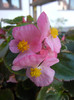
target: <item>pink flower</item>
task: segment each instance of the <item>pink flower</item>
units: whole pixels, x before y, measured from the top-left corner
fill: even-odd
[[[46,86],[52,83],[54,78],[55,71],[49,67],[59,62],[59,60],[55,57],[55,53],[51,53],[53,54],[47,52],[47,50],[43,50],[39,53],[41,54],[36,54],[32,52],[26,53],[27,54],[21,53],[14,59],[12,69],[13,70],[17,71],[18,70],[25,68],[28,69],[26,71],[26,75],[38,86]]]
[[[17,83],[16,78],[15,80],[15,75],[13,75],[15,74],[11,75],[7,81],[8,82]]]
[[[41,33],[41,40],[46,40],[44,42],[47,47],[48,47],[53,51],[57,53],[61,52],[60,51],[61,45],[59,38],[57,37],[58,33],[57,29],[53,28],[50,28],[50,24],[47,16],[45,13],[46,12],[42,12],[37,21],[37,25]]]
[[[25,18],[23,16],[22,21],[24,23],[26,23]]]
[[[61,39],[63,42],[65,40],[65,36],[64,35]]]
[[[45,50],[44,54],[35,54],[35,53],[30,51],[30,52],[25,53],[21,53],[14,59],[12,69],[13,70],[17,71],[21,69],[26,68],[33,66],[38,66],[45,58],[48,52],[46,51]]]
[[[41,39],[40,41],[41,35],[39,31],[34,25],[30,24],[29,25],[17,27],[14,28],[12,34],[14,38],[14,39],[10,41],[9,46],[10,50],[14,53],[25,52],[32,50],[31,51],[35,52],[35,53],[40,51],[42,46]]]
[[[0,35],[5,35],[5,31],[4,30],[0,28]],[[3,36],[0,36],[0,40],[2,37]]]
[[[41,87],[49,85],[52,83],[54,78],[55,72],[54,70],[49,67],[51,66],[59,61],[57,58],[48,58],[50,57],[46,58],[42,64],[38,66],[30,67],[32,68],[27,68],[26,74],[30,79],[33,83],[34,82],[37,86]]]

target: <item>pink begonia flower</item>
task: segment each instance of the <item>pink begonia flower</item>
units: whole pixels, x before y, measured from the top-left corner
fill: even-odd
[[[46,12],[42,12],[37,21],[37,25],[41,33],[41,40],[45,40],[45,45],[47,45],[50,49],[51,47],[51,50],[57,53],[61,52],[60,51],[61,45],[59,38],[57,37],[58,33],[57,29],[53,28],[50,28],[50,24],[47,16],[45,13]]]
[[[47,55],[48,51],[44,51],[43,54],[35,54],[35,53],[31,51],[26,53],[21,53],[14,59],[12,69],[13,70],[17,71],[21,69],[33,66],[37,66],[38,65],[44,60],[46,55]]]
[[[49,85],[52,83],[54,78],[55,72],[54,70],[49,67],[59,62],[60,61],[56,58],[48,58],[50,57],[46,58],[46,60],[44,60],[44,62],[40,65],[37,67],[38,66],[34,67],[36,66],[29,68],[27,68],[26,74],[31,80],[33,82],[39,87],[41,87]]]
[[[64,35],[61,39],[63,42],[65,40],[65,36]]]
[[[17,83],[16,78],[15,80],[15,75],[11,75],[7,81],[8,82]]]
[[[1,35],[5,35],[5,31],[4,30],[0,28],[0,35]],[[0,36],[0,40],[2,37]]]
[[[26,23],[25,18],[23,16],[22,21],[24,23]]]
[[[36,53],[40,51],[42,47],[42,44],[40,39],[41,37],[41,35],[39,31],[34,25],[30,24],[29,25],[17,27],[14,28],[12,34],[14,38],[14,39],[10,41],[9,46],[10,50],[14,53],[16,53],[30,51],[30,50]]]

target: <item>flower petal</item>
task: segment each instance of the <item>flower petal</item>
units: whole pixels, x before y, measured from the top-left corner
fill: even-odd
[[[19,50],[17,46],[18,42],[15,40],[11,40],[9,44],[9,49],[12,51],[10,52],[17,53],[19,52]]]
[[[16,71],[20,70],[24,68],[23,66],[17,66],[13,65],[12,68],[12,70]]]
[[[16,66],[16,67],[18,68],[18,67],[21,67],[21,68],[34,67],[38,65],[44,60],[45,57],[43,55],[36,54],[30,51],[31,52],[21,53],[14,59],[13,64],[14,67]],[[17,67],[17,66],[19,66]],[[22,66],[22,67],[21,66]]]
[[[42,36],[42,41],[48,34],[50,26],[48,18],[46,14],[44,13],[46,12],[42,12],[37,21],[37,25],[40,31]]]
[[[35,52],[39,52],[41,48],[41,39],[40,41],[41,35],[39,31],[34,25],[30,24],[25,26],[16,27],[13,29],[13,33],[12,33],[14,38],[17,40],[23,40],[27,41],[30,46],[31,50],[33,50]]]
[[[30,72],[30,68],[27,68],[26,74],[31,80],[33,82],[39,87],[47,86],[53,82],[55,71],[49,67],[43,66],[42,67],[41,73],[43,73],[38,77],[31,77]]]
[[[53,39],[54,48],[57,53],[59,53],[61,48],[61,43],[59,38],[58,37]]]
[[[49,67],[59,62],[59,59],[58,59],[54,57],[50,58],[51,57],[46,57],[46,58],[42,64],[42,66],[46,66]]]
[[[54,38],[50,36],[49,37],[45,39],[45,45],[50,48],[51,48],[51,50],[57,53],[61,52],[60,51],[61,45],[60,41],[58,37],[56,38]]]
[[[17,83],[16,78],[15,80],[15,75],[12,75],[8,78],[10,79],[6,81],[8,82]]]

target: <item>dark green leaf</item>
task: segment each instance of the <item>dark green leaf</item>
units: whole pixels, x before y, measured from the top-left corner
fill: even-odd
[[[56,80],[50,85],[45,87],[42,87],[38,95],[36,100],[60,100],[61,95],[63,90],[62,84],[63,83]]]
[[[60,59],[59,63],[58,63],[55,65],[51,67],[55,70],[56,74],[55,73],[56,78],[60,79],[61,80],[73,80],[74,78],[74,54],[72,53],[60,53],[59,56],[59,61]]]
[[[4,58],[4,62],[6,66],[9,70],[10,71],[15,74],[21,75],[25,75],[26,70],[24,69],[17,71],[13,71],[12,68],[12,63],[15,58],[18,54],[13,54],[12,52],[8,51],[8,52]]]
[[[8,70],[4,64],[4,62],[1,62],[0,65],[0,75],[2,79],[2,81],[6,80],[4,81],[8,80],[8,79],[11,74],[9,70]]]
[[[17,75],[15,76],[17,81],[24,81],[29,78],[25,75],[23,76]]]
[[[72,41],[66,44],[66,45],[69,51],[73,52],[74,54],[74,41]]]
[[[74,80],[72,81],[67,82],[69,81],[65,82],[64,81],[64,85],[63,83],[65,90],[66,88],[66,92],[67,90],[71,96],[74,97]]]
[[[67,32],[66,37],[66,39],[73,40],[74,40],[74,30],[69,30],[71,31]]]
[[[25,82],[19,82],[17,86],[16,93],[16,95],[19,99],[24,100],[36,100],[35,97],[36,99],[36,94],[39,90],[41,88],[36,87],[28,78]]]
[[[11,90],[10,89],[6,89],[4,90],[0,90],[0,100],[14,100],[14,96]]]

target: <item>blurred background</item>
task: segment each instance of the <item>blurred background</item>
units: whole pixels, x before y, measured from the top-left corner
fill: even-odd
[[[61,29],[59,30],[65,31],[65,32],[71,29],[74,29],[74,19],[73,21],[74,17],[74,0],[0,0],[0,21],[3,17],[3,19],[12,19],[18,16],[24,16],[31,15],[34,19],[35,22],[39,16],[41,12],[45,11],[49,18],[50,23],[52,27],[56,27]],[[2,25],[5,26],[3,25],[7,25],[3,23]]]

